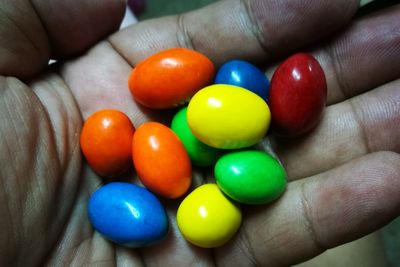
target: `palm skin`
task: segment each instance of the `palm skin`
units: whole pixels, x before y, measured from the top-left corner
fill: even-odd
[[[227,266],[288,265],[306,260],[328,249],[370,233],[400,214],[400,133],[397,126],[400,121],[400,42],[399,23],[400,5],[394,6],[365,17],[351,20],[357,10],[358,1],[300,1],[294,5],[286,1],[259,1],[222,1],[210,7],[184,15],[148,21],[108,36],[117,26],[123,14],[124,2],[99,1],[94,9],[90,1],[78,1],[65,4],[61,1],[34,3],[34,12],[23,3],[3,3],[2,10],[10,20],[2,25],[2,62],[0,66],[1,106],[0,129],[2,140],[0,146],[2,167],[0,171],[0,266],[68,265],[121,266],[162,265],[166,266],[215,265]],[[270,136],[263,143],[267,150],[274,150],[287,170],[290,182],[284,195],[270,206],[244,207],[244,221],[240,231],[231,242],[221,248],[209,250],[194,247],[183,240],[176,227],[174,216],[179,201],[166,201],[172,227],[168,238],[157,246],[135,250],[116,246],[106,241],[90,227],[86,213],[86,204],[90,194],[103,182],[85,163],[80,152],[79,137],[82,121],[95,111],[104,108],[117,108],[128,114],[136,126],[147,120],[168,121],[171,112],[145,110],[135,104],[127,87],[127,78],[132,68],[137,62],[159,50],[183,45],[204,52],[218,65],[228,59],[239,57],[264,64],[271,73],[275,62],[298,48],[306,49],[317,57],[324,69],[328,82],[328,105],[322,121],[311,134],[289,141]],[[51,53],[61,61],[50,68],[44,67]],[[45,12],[61,6],[64,13],[56,15]],[[17,11],[25,10],[30,16],[22,18],[14,13],[14,6]],[[195,184],[209,178],[196,174]],[[47,31],[39,29],[38,14]],[[61,60],[77,54],[81,56],[68,60]],[[330,33],[339,31],[328,39]],[[87,25],[87,13],[91,19]],[[286,17],[278,14],[292,14]]]

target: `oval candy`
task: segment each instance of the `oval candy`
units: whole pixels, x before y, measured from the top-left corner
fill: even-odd
[[[224,196],[216,184],[206,184],[197,188],[193,191],[183,200],[178,209],[177,214],[177,222],[179,229],[186,240],[198,246],[205,248],[211,248],[220,246],[224,244],[232,238],[239,228],[242,220],[241,212],[239,208]]]
[[[209,146],[203,143],[196,138],[191,131],[187,122],[186,116],[187,112],[187,106],[178,111],[175,115],[173,119],[171,124],[171,128],[180,139],[185,147],[186,150],[193,164],[197,166],[208,166],[212,165],[216,162],[220,155],[221,151],[215,148]]]
[[[265,204],[278,198],[284,192],[286,185],[286,174],[283,168],[276,159],[262,151],[250,150],[244,150],[230,153],[223,156],[218,160],[215,166],[215,177],[218,185],[224,193],[236,201],[247,204]]]
[[[265,135],[269,127],[271,117],[269,108],[265,101],[257,95],[245,89],[236,86],[221,84],[217,84],[206,87],[195,94],[189,103],[187,113],[187,119],[189,126],[193,133],[199,140],[208,145],[213,147],[225,149],[236,149],[251,146],[260,141]]]
[[[271,80],[269,102],[272,115],[272,124],[274,129],[277,134],[290,137],[300,135],[315,127],[320,120],[326,103],[327,95],[327,86],[324,73],[318,61],[310,55],[303,53],[299,53],[290,57],[281,64],[274,73]]]
[[[228,84],[238,86],[249,90],[255,93],[265,100],[267,100],[269,93],[269,82],[267,78],[263,72],[255,66],[247,61],[241,60],[232,60],[223,64],[217,72],[215,80],[215,84]]]
[[[214,73],[214,65],[207,57],[195,51],[183,48],[175,48],[162,51],[147,58],[141,62],[134,68],[129,77],[129,88],[136,101],[147,107],[156,109],[171,108],[186,102],[199,90],[213,81]]]
[[[88,117],[83,126],[80,138],[80,143],[82,152],[91,168],[98,174],[105,177],[112,177],[120,175],[127,171],[132,165],[132,140],[135,130],[134,126],[128,117],[123,113],[117,110],[101,110]]]
[[[132,147],[133,162],[138,175],[142,183],[153,192],[167,198],[177,198],[186,193],[191,183],[191,163],[186,151],[182,143],[172,130],[160,123],[154,122],[145,122],[136,131],[133,138]]]
[[[168,219],[165,209],[156,197],[145,188],[130,183],[120,182],[112,182],[101,187],[92,194],[89,200],[88,207],[88,214],[90,221],[94,228],[106,238],[120,245],[131,247],[142,247],[151,245],[160,241],[167,235],[169,226]]]

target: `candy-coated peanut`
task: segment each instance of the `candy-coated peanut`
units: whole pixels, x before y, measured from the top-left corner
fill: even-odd
[[[240,87],[222,84],[217,84],[206,87],[195,94],[189,103],[187,113],[187,120],[190,128],[195,136],[201,141],[212,147],[227,149],[235,149],[242,148],[254,145],[262,139],[268,130],[271,118],[268,106],[264,100],[254,93]]]
[[[147,107],[156,109],[171,108],[186,102],[199,90],[213,81],[214,75],[214,65],[207,57],[195,51],[183,48],[175,48],[162,51],[147,58],[138,64],[131,73],[129,79],[129,88],[136,101]]]
[[[230,60],[222,65],[218,71],[216,75],[215,82],[217,84],[228,84],[238,86],[249,90],[255,93],[265,100],[267,100],[269,93],[269,82],[267,78],[263,72],[255,66],[250,63],[246,61],[240,60]]]
[[[197,166],[211,166],[216,162],[220,155],[221,151],[215,148],[209,146],[203,143],[196,138],[191,131],[188,125],[186,117],[187,111],[187,106],[178,111],[172,121],[171,125],[171,129],[175,132],[182,142],[193,164]]]
[[[180,230],[186,240],[198,246],[206,248],[211,248],[221,246],[231,239],[240,227],[242,217],[240,209],[227,198],[220,190],[216,184],[206,184],[197,188],[188,195],[182,202],[177,211],[177,223]]]
[[[163,239],[168,234],[168,220],[166,212],[163,206],[155,196],[145,188],[130,183],[120,182],[113,182],[101,187],[93,193],[89,201],[88,208],[88,215],[93,227],[105,237],[110,240],[118,244],[129,247],[141,247],[151,245]]]
[[[250,150],[243,150],[226,154],[219,159],[215,166],[215,175],[217,183],[223,192],[236,201],[247,204],[264,204],[273,201],[281,195],[285,189],[286,185],[286,174],[283,168],[276,159],[262,151]]]
[[[95,172],[101,176],[112,177],[122,174],[132,166],[132,139],[135,129],[129,118],[122,112],[115,110],[101,110],[91,115],[86,121],[83,126],[80,138],[81,149],[88,163]]]
[[[133,138],[132,149],[133,161],[138,175],[143,184],[153,192],[167,198],[177,198],[186,193],[191,183],[191,163],[186,151],[182,143],[172,130],[162,124],[155,122],[146,122],[137,129]]]
[[[300,135],[315,127],[320,120],[326,103],[327,93],[327,86],[324,73],[318,61],[310,55],[303,53],[298,53],[285,60],[275,71],[271,80],[269,102],[268,102],[271,109],[273,128],[277,134],[288,137]]]

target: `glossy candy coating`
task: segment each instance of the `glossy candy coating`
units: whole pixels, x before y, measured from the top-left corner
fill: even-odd
[[[198,246],[206,248],[211,248],[220,246],[226,243],[236,233],[240,226],[242,217],[240,209],[227,198],[220,190],[216,184],[206,184],[197,188],[188,195],[182,202],[177,211],[177,223],[180,230],[186,240]]]
[[[132,148],[132,139],[135,129],[129,118],[123,113],[117,110],[101,110],[91,115],[86,121],[83,126],[80,138],[81,149],[90,167],[99,175],[107,177],[113,177],[122,174],[132,166],[132,156],[131,152]]]
[[[147,58],[138,64],[131,73],[129,79],[129,88],[136,101],[147,107],[156,109],[171,108],[186,102],[199,90],[213,81],[214,73],[214,65],[207,57],[195,51],[183,48],[175,48],[162,51]]]
[[[120,182],[112,182],[101,187],[93,193],[89,201],[88,208],[88,216],[94,228],[106,238],[118,244],[129,247],[141,247],[151,245],[163,239],[168,234],[168,220],[166,212],[163,206],[155,196],[145,188],[130,183]]]
[[[228,84],[238,86],[249,90],[255,93],[265,100],[267,100],[269,92],[269,82],[267,78],[263,72],[255,66],[250,63],[246,61],[240,60],[232,60],[223,64],[218,71],[216,75],[215,82],[217,84]]]
[[[142,183],[153,192],[167,198],[177,198],[186,193],[191,183],[191,163],[186,151],[182,143],[172,130],[162,124],[155,122],[146,122],[137,129],[133,138],[132,149],[133,161],[138,175]]]
[[[175,115],[173,119],[171,124],[171,128],[180,139],[185,147],[186,150],[193,164],[197,166],[208,166],[212,165],[216,162],[220,155],[221,151],[215,148],[209,146],[203,143],[196,138],[191,131],[188,125],[186,117],[187,113],[187,106],[178,111]]]
[[[321,118],[326,103],[327,93],[327,87],[324,73],[318,61],[310,55],[303,53],[299,53],[290,57],[281,64],[274,73],[271,80],[269,102],[272,115],[272,124],[274,129],[279,135],[286,136],[296,136],[304,133],[315,127]]]
[[[236,149],[250,146],[255,144],[263,138],[269,127],[271,117],[268,106],[264,100],[257,95],[248,90],[236,86],[221,84],[217,84],[206,87],[195,94],[189,103],[187,114],[187,120],[190,128],[195,136],[201,141],[212,147],[227,149]]]
[[[264,204],[273,201],[281,195],[285,189],[286,185],[286,174],[283,168],[276,159],[262,151],[250,150],[244,150],[230,153],[223,156],[219,159],[215,166],[215,175],[217,183],[223,192],[236,201],[247,204]]]

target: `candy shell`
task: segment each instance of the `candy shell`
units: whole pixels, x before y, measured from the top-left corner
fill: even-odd
[[[190,159],[182,143],[173,131],[167,127],[157,122],[146,122],[137,129],[133,138],[132,147],[133,162],[138,175],[142,183],[153,192],[167,198],[177,198],[186,193],[191,183],[191,164]]]
[[[98,174],[108,178],[120,175],[127,171],[132,165],[132,156],[131,152],[132,148],[132,140],[135,130],[134,126],[128,117],[123,113],[117,110],[101,110],[91,115],[84,124],[81,132],[80,143],[82,152],[91,168]]]
[[[267,78],[263,72],[255,66],[247,61],[239,60],[232,60],[223,64],[216,74],[215,83],[218,84],[228,84],[238,86],[249,90],[255,93],[265,100],[267,100],[269,92],[269,82]]]
[[[209,146],[203,143],[196,138],[191,131],[188,125],[186,117],[187,111],[187,107],[181,108],[181,110],[177,112],[172,121],[171,125],[171,129],[175,132],[182,142],[193,164],[197,166],[208,166],[212,165],[216,162],[220,155],[221,151],[215,148]]]
[[[190,128],[193,133],[199,140],[208,145],[213,147],[225,149],[236,149],[251,146],[260,141],[265,135],[269,127],[270,121],[270,112],[268,106],[264,100],[257,95],[250,91],[236,86],[221,84],[217,84],[206,87],[195,94],[189,103],[187,113],[187,120]]]
[[[205,86],[212,83],[214,76],[214,65],[207,57],[195,51],[183,48],[175,48],[162,51],[147,58],[141,62],[134,68],[129,77],[129,88],[136,101],[147,107],[156,109],[171,108],[182,104],[186,102],[199,90]]]
[[[167,235],[169,226],[168,219],[165,209],[156,197],[145,188],[133,184],[122,182],[112,182],[101,187],[93,193],[89,200],[88,209],[88,215],[93,227],[107,239],[122,246],[133,247],[142,247],[151,245],[160,241]]]
[[[321,118],[326,103],[327,95],[327,86],[324,73],[318,61],[310,55],[303,53],[299,53],[290,57],[281,64],[274,73],[271,80],[269,102],[272,115],[272,127],[278,135],[290,137],[297,136],[307,132],[314,128]]]
[[[284,192],[286,185],[286,174],[283,168],[276,159],[262,151],[250,150],[244,150],[230,153],[223,156],[219,159],[215,166],[215,177],[218,185],[224,193],[236,201],[247,204],[264,204],[272,201],[276,199]]]
[[[183,200],[178,209],[177,214],[177,222],[179,229],[186,240],[198,246],[206,248],[211,248],[220,246],[224,244],[232,238],[239,228],[242,220],[241,212],[238,206],[230,201],[220,190],[216,184],[206,184],[197,188],[193,191]]]

